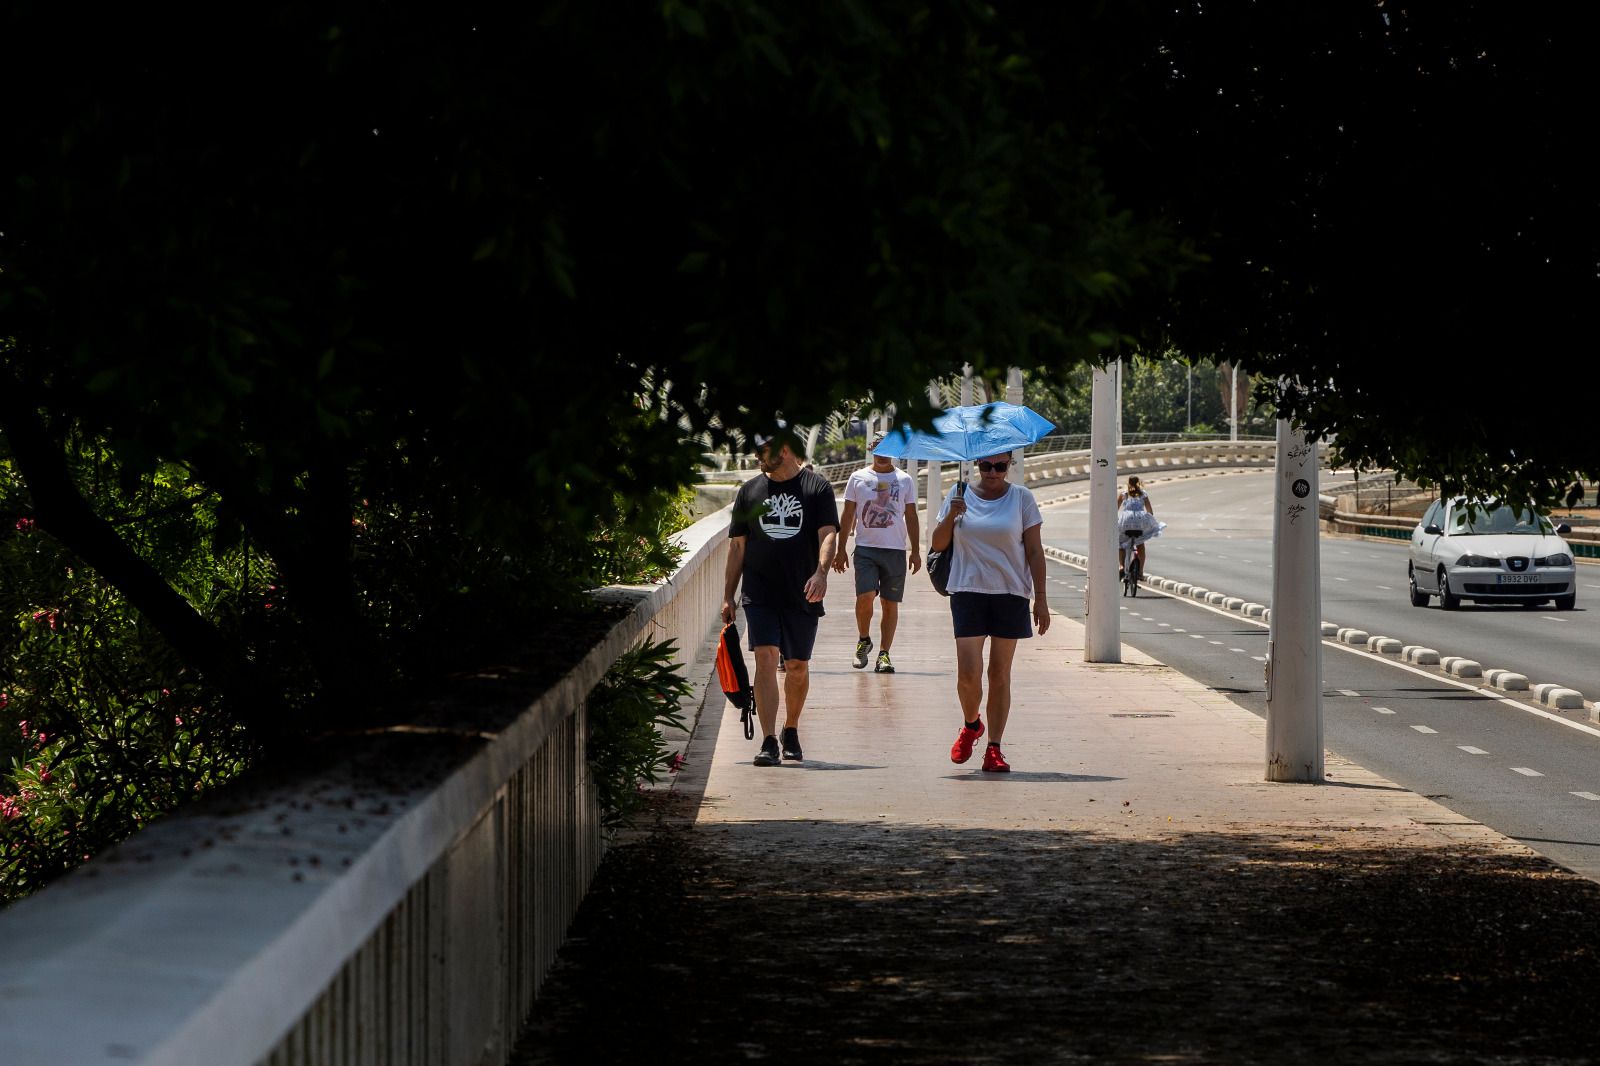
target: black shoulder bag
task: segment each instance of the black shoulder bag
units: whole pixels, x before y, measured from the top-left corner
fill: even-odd
[[[951,595],[947,588],[955,546],[955,532],[953,528],[951,543],[944,550],[930,550],[927,561],[926,570],[937,592],[945,596]],[[964,498],[966,481],[958,482],[956,492],[958,497]]]

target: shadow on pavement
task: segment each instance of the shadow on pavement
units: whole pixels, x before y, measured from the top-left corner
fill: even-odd
[[[1350,827],[1198,832],[1133,823],[1140,840],[1085,830],[1013,830],[845,823],[723,823],[702,831],[673,824],[609,854],[513,1057],[515,1063],[669,1062],[898,1063],[1180,1062],[1539,1063],[1595,1061],[1591,989],[1600,986],[1600,887],[1533,855],[1455,843],[1399,844],[1391,831]]]

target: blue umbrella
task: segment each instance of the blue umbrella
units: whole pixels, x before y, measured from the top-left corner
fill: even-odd
[[[932,432],[914,431],[900,426],[890,431],[873,452],[886,457],[933,460],[966,461],[1003,453],[1036,442],[1055,428],[1055,424],[1027,407],[1003,402],[949,408],[934,419]]]

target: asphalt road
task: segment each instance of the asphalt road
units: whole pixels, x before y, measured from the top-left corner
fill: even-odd
[[[1553,712],[1440,674],[1324,642],[1325,746],[1474,820],[1483,822],[1582,874],[1600,878],[1600,733],[1583,712]],[[1558,681],[1595,698],[1600,692],[1600,609],[1584,610],[1590,597],[1600,606],[1600,567],[1581,566],[1578,611],[1464,607],[1459,613],[1410,607],[1405,591],[1405,545],[1325,536],[1322,541],[1322,618],[1527,674],[1533,682]],[[1246,473],[1150,482],[1156,512],[1169,526],[1149,548],[1149,571],[1270,605],[1270,473]],[[1149,590],[1122,603],[1122,640],[1265,715],[1265,627],[1237,616]],[[1045,543],[1082,553],[1087,549],[1087,495],[1045,506]],[[1064,564],[1051,563],[1052,607],[1070,617],[1083,618],[1083,572]]]

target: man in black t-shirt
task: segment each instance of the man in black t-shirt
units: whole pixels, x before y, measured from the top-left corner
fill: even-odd
[[[832,486],[814,470],[800,467],[793,437],[780,428],[779,434],[759,436],[754,440],[762,472],[742,486],[733,505],[722,617],[725,622],[733,622],[738,604],[744,606],[749,647],[754,652],[756,709],[764,734],[754,765],[771,766],[780,762],[780,747],[776,729],[779,662],[784,664],[785,725],[782,731],[781,759],[798,761],[803,758],[797,728],[809,687],[808,663],[813,649],[835,545],[839,520]],[[743,600],[734,600],[742,578]]]

